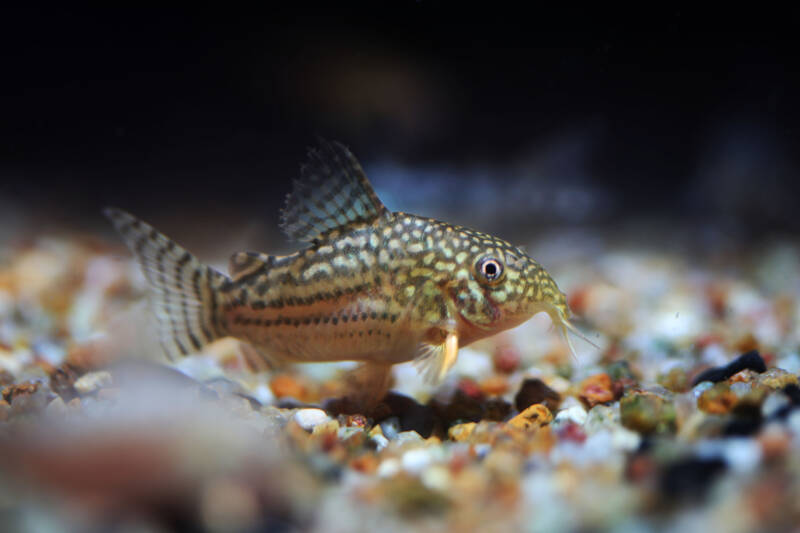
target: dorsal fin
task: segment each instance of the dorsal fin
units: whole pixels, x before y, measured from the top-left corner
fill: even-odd
[[[266,254],[255,252],[239,252],[232,255],[230,259],[228,268],[229,274],[234,282],[240,281],[244,277],[257,272],[271,265],[273,260],[272,256]]]
[[[388,211],[376,195],[363,170],[354,155],[340,143],[320,140],[318,148],[309,150],[308,161],[301,167],[301,177],[293,182],[293,191],[287,196],[285,207],[282,211],[281,226],[290,239],[309,242],[323,239],[326,234],[332,230],[360,222],[369,223],[382,216],[388,215]]]

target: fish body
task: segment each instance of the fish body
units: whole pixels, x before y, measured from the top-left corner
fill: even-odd
[[[290,238],[309,243],[305,249],[282,257],[253,252],[239,252],[230,259],[229,277],[201,264],[194,256],[144,222],[123,211],[114,209],[105,210],[140,262],[150,285],[163,347],[168,355],[187,355],[219,337],[232,336],[248,343],[257,353],[249,361],[256,370],[288,363],[357,360],[384,377],[391,365],[415,359],[430,379],[440,380],[455,361],[459,347],[520,324],[539,311],[547,311],[557,324],[571,328],[565,297],[547,271],[521,249],[495,236],[428,218],[388,210],[379,200],[355,157],[341,144],[323,142],[319,150],[313,150],[283,210],[282,226]]]

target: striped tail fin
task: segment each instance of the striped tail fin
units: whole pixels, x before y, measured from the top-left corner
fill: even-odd
[[[126,212],[115,208],[105,208],[104,213],[112,222],[129,248],[135,255],[149,284],[152,304],[157,320],[161,344],[168,358],[172,359],[202,350],[203,346],[224,335],[218,316],[218,310],[223,296],[219,289],[230,283],[229,277],[202,264],[197,258],[149,225]]]

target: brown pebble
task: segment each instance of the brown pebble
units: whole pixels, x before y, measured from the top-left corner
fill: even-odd
[[[64,364],[59,367],[55,368],[50,375],[50,387],[53,392],[57,394],[66,402],[77,396],[78,394],[74,387],[74,383],[78,377],[78,372],[76,368],[69,364]]]
[[[349,464],[350,468],[361,473],[370,474],[374,473],[377,469],[379,462],[377,458],[374,454],[365,454],[351,460]]]
[[[12,384],[15,380],[14,376],[8,370],[4,369],[0,369],[0,386],[4,386]]]
[[[270,387],[276,398],[280,398],[291,397],[299,400],[307,395],[307,388],[297,379],[290,375],[284,374],[274,376],[270,382]]]
[[[614,393],[612,387],[612,381],[609,375],[605,373],[601,373],[586,378],[580,385],[580,390],[579,397],[588,407],[592,407],[598,404],[609,402],[614,400]]]
[[[514,398],[514,404],[517,410],[521,412],[531,405],[539,403],[543,404],[552,412],[556,411],[561,401],[561,395],[551,388],[538,378],[531,378],[525,380]]]
[[[628,428],[643,434],[670,432],[676,430],[676,413],[673,403],[653,393],[641,391],[630,391],[620,400],[620,415],[622,425]]]
[[[19,384],[7,386],[2,389],[2,398],[10,404],[12,404],[16,398],[23,396],[34,394],[38,389],[39,383],[27,382]]]
[[[688,391],[691,387],[689,377],[685,369],[678,367],[674,367],[667,374],[658,376],[657,382],[668,390],[672,392],[682,393]]]
[[[798,385],[798,376],[779,368],[771,368],[764,373],[759,375],[757,379],[758,384],[773,390],[780,390],[789,385]]]
[[[448,430],[448,436],[452,441],[462,442],[467,440],[471,436],[474,431],[477,424],[474,422],[468,422],[451,426]]]
[[[492,376],[487,378],[480,383],[480,388],[485,395],[492,396],[497,396],[505,394],[508,391],[509,387],[507,380],[504,376]]]
[[[736,405],[738,399],[735,393],[730,390],[730,386],[725,382],[721,382],[716,384],[702,393],[697,401],[698,408],[709,414],[724,414],[730,412],[732,408]]]
[[[552,415],[545,405],[541,404],[535,404],[530,406],[509,421],[508,424],[515,428],[528,430],[535,429],[548,425],[553,419]]]

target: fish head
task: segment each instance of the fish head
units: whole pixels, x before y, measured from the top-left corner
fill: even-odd
[[[475,253],[471,253],[460,267],[450,292],[461,319],[472,331],[471,337],[480,338],[520,324],[539,312],[546,311],[557,326],[567,325],[570,313],[565,296],[551,276],[540,264],[519,248],[496,238],[489,240],[482,234],[480,240],[481,245]]]

